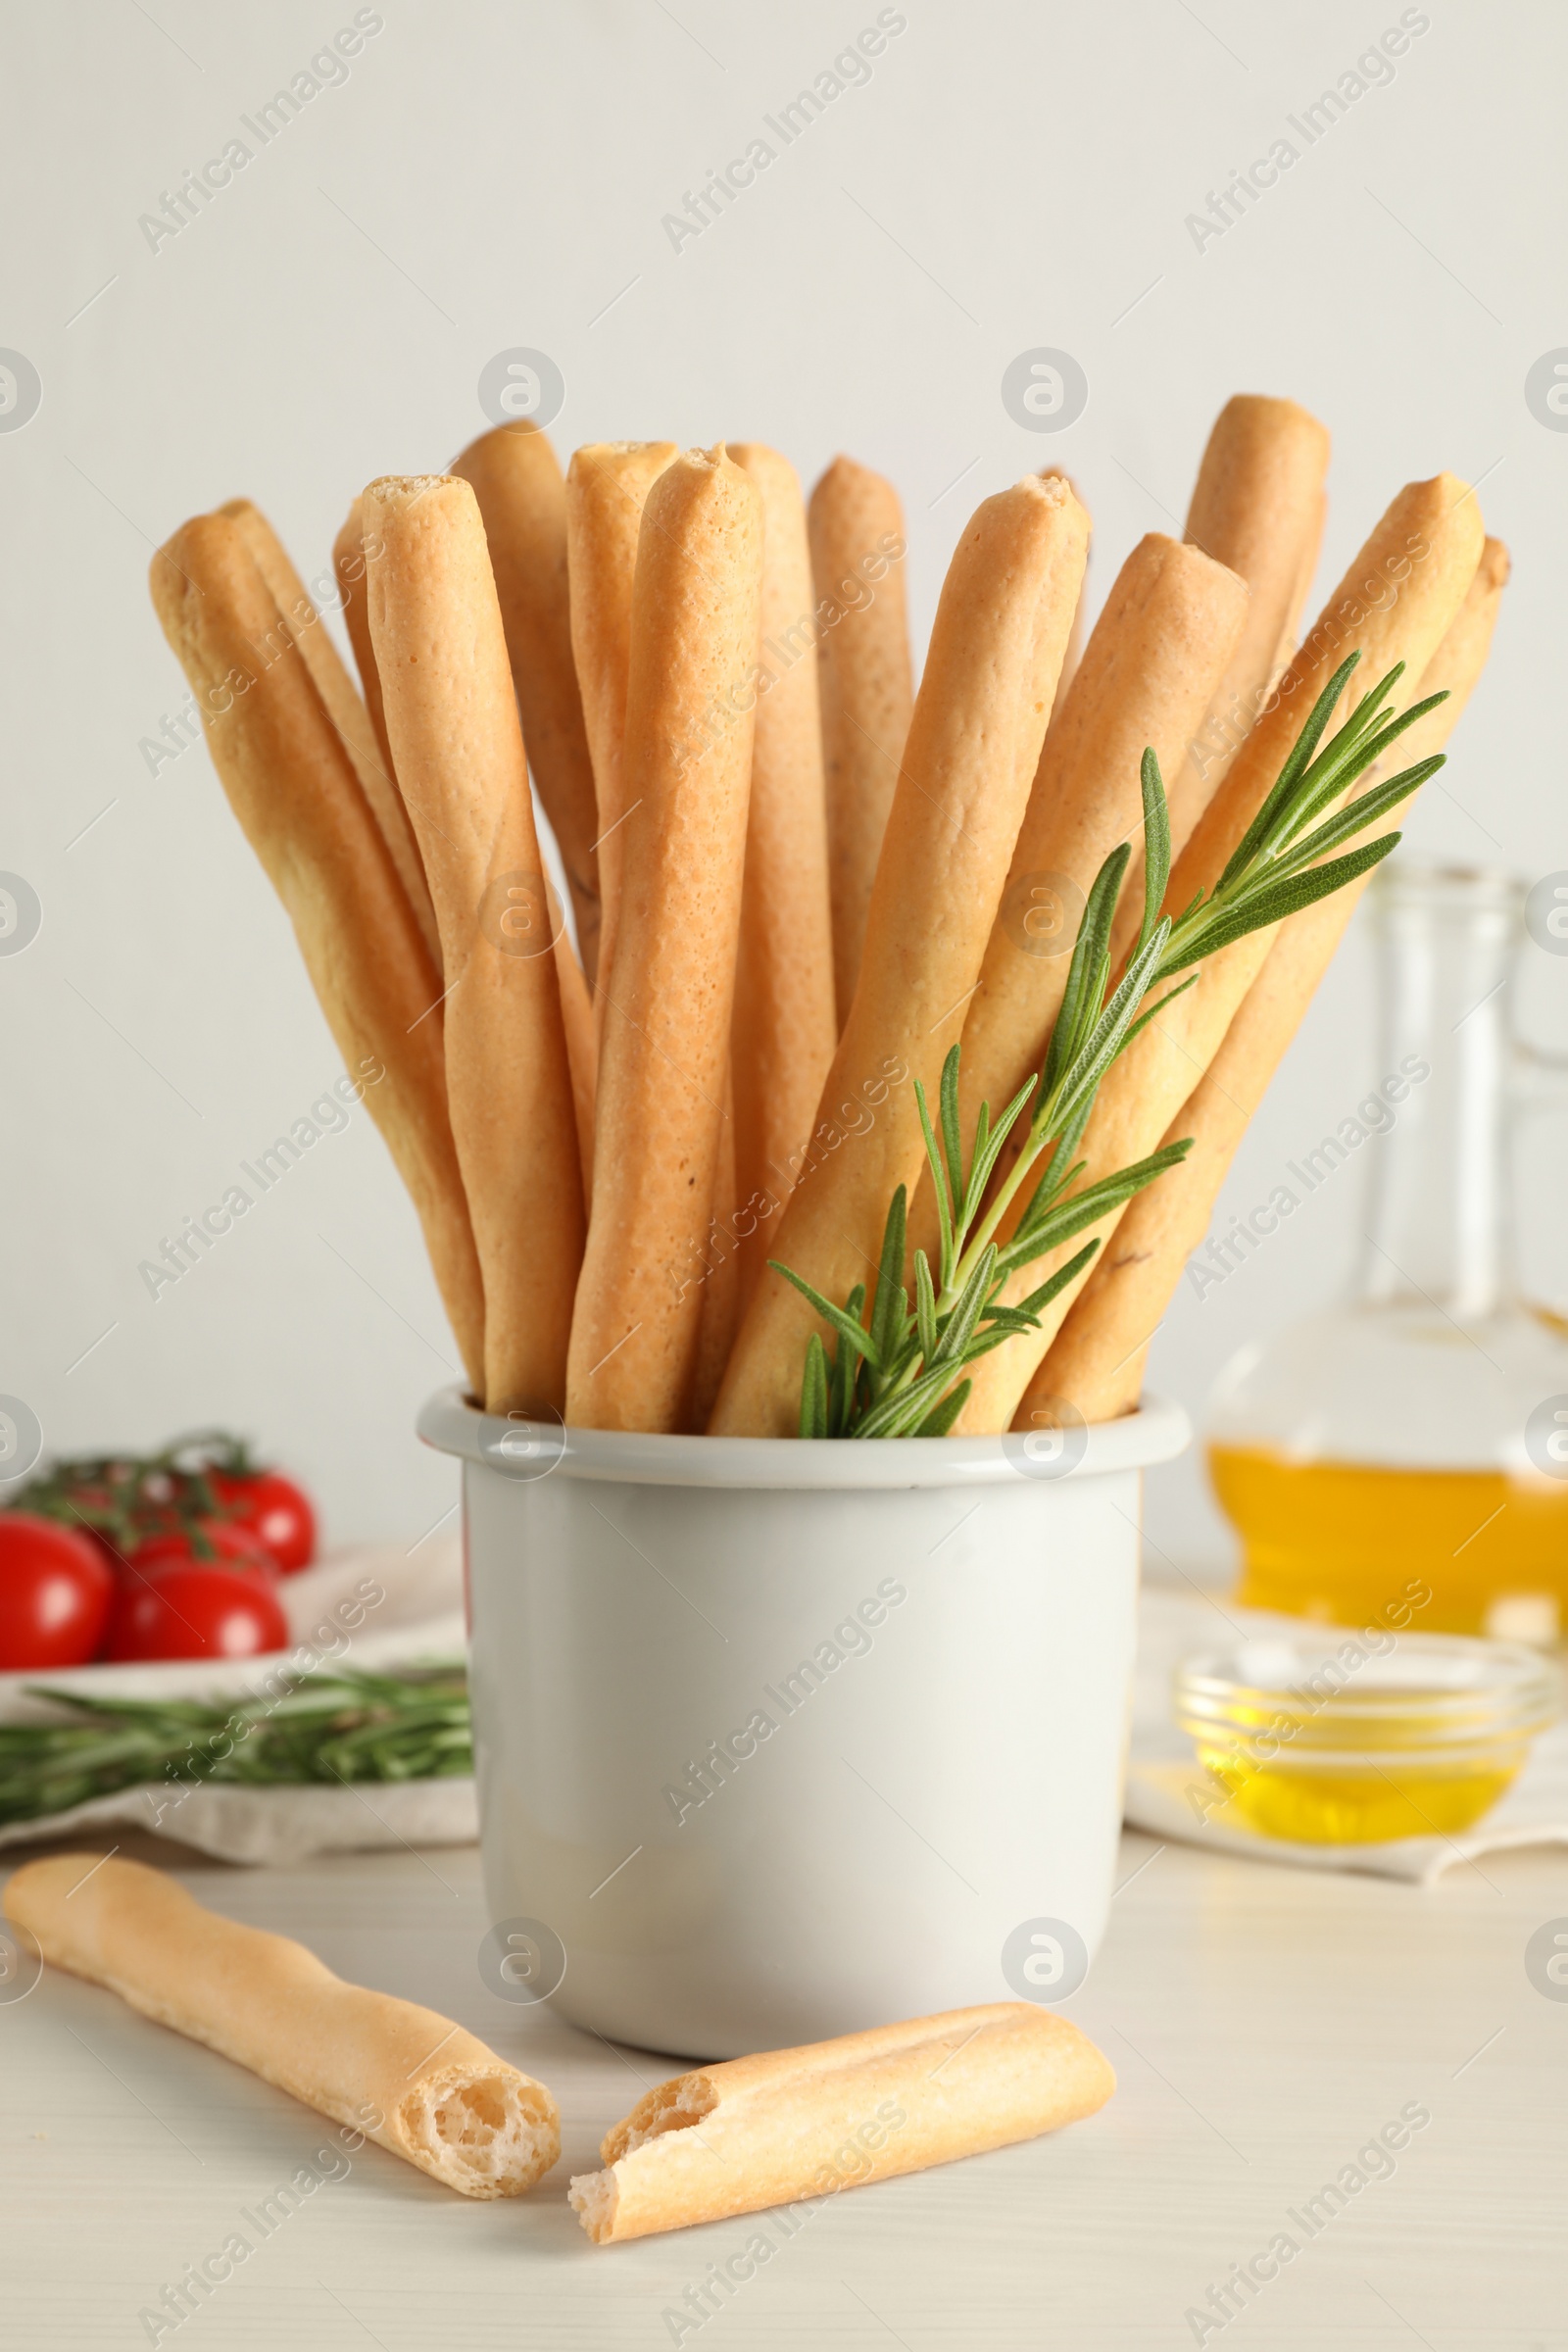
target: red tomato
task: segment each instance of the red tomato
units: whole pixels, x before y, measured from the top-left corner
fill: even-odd
[[[216,1471],[210,1473],[211,1486],[220,1504],[232,1514],[232,1522],[254,1532],[286,1575],[308,1567],[315,1557],[317,1534],[315,1515],[310,1499],[296,1484],[278,1472],[270,1471],[241,1476]]]
[[[0,1670],[15,1671],[74,1666],[89,1662],[98,1651],[113,1597],[114,1580],[96,1545],[83,1535],[27,1512],[0,1511]]]
[[[209,1565],[220,1564],[276,1580],[278,1563],[257,1534],[238,1522],[208,1520],[201,1523],[203,1533],[217,1557],[200,1563],[190,1531],[176,1527],[144,1538],[121,1562],[122,1581],[132,1581],[168,1566],[188,1561]]]
[[[242,1657],[283,1648],[288,1642],[287,1621],[271,1588],[255,1573],[210,1563],[183,1561],[161,1568],[139,1585],[124,1584],[117,1595],[109,1628],[108,1658],[115,1662],[212,1657]]]

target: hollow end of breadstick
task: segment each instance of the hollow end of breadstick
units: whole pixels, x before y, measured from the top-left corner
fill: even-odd
[[[611,2166],[649,2142],[671,2132],[692,2127],[711,2112],[719,2096],[708,2076],[696,2073],[669,2080],[645,2095],[601,2145],[601,2156]]]
[[[647,2093],[602,2142],[601,2153],[607,2168],[604,2172],[571,2178],[567,2198],[593,2243],[606,2243],[614,2237],[619,2192],[613,2166],[648,2143],[676,2131],[691,2128],[708,2116],[717,2103],[718,2093],[708,2077],[698,2072],[668,2081]]]
[[[399,2105],[392,2126],[413,2160],[441,2182],[470,2197],[486,2199],[520,2195],[530,2189],[557,2161],[560,2151],[558,2114],[549,2093],[521,2074],[499,2066],[493,2074],[476,2073],[470,2068],[449,2068],[422,2079]]]

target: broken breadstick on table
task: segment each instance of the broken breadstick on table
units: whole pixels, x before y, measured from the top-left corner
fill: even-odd
[[[818,1109],[817,1134],[767,1251],[831,1298],[842,1298],[877,1265],[889,1203],[900,1184],[913,1189],[924,1158],[913,1078],[935,1099],[937,1075],[972,994],[1039,753],[1083,574],[1088,526],[1083,511],[1061,481],[1031,477],[983,503],[963,533],[947,573],[873,889],[858,987]],[[817,1318],[808,1301],[770,1266],[752,1297],[710,1424],[713,1435],[791,1436],[798,1428],[802,1367]]]
[[[291,919],[308,973],[348,1070],[384,1072],[364,1097],[419,1213],[428,1252],[471,1386],[483,1385],[484,1293],[447,1108],[439,978],[351,760],[234,518],[214,514],[184,523],[153,561],[150,582],[156,612],[202,712],[210,752],[231,807]]]
[[[564,866],[573,906],[581,963],[591,988],[597,966],[601,905],[596,845],[599,829],[595,783],[571,644],[567,559],[566,492],[558,460],[547,435],[523,419],[483,434],[464,451],[450,470],[472,485],[483,519],[529,764]]]
[[[724,1114],[752,755],[752,713],[715,725],[718,701],[750,674],[757,658],[762,548],[761,506],[748,476],[719,450],[683,453],[653,483],[643,513],[633,590],[626,701],[622,873],[600,968],[603,1007],[592,1214],[571,1327],[565,1418],[572,1426],[661,1432],[681,1430],[692,1411],[710,1224]]]
[[[791,1188],[790,1161],[810,1140],[817,1102],[837,1042],[827,827],[816,664],[812,652],[812,580],[805,511],[795,470],[779,454],[759,444],[729,444],[728,454],[752,481],[760,498],[763,527],[760,648],[749,691],[755,701],[755,726],[733,1031],[735,1200],[751,1230],[735,1250],[739,1304],[743,1309],[763,1267],[768,1215],[776,1215]]]
[[[897,491],[884,477],[840,455],[813,488],[808,509],[808,533],[817,620],[816,642],[826,795],[837,1031],[846,1023],[858,977],[873,880],[908,728],[913,693],[906,604],[904,516]]]
[[[1240,1142],[1337,948],[1370,874],[1288,918],[1235,1015],[1204,1079],[1177,1113],[1164,1140],[1194,1139],[1188,1158],[1135,1198],[1053,1345],[1039,1375],[1041,1385],[1091,1422],[1114,1418],[1138,1407],[1148,1348],[1191,1251],[1198,1246]],[[1397,745],[1397,767],[1410,767],[1443,750],[1484,667],[1510,565],[1502,543],[1489,539],[1464,603],[1420,680],[1419,699],[1446,690],[1449,699],[1413,725]]]
[[[1115,2089],[1115,2076],[1102,2053],[1068,2021],[1028,2003],[999,2003],[921,2018],[804,2047],[767,2052],[698,2069],[650,2090],[601,2143],[605,2171],[571,2180],[568,2196],[593,2243],[606,2244],[833,2194],[840,2188],[896,2177],[1037,2136],[1097,2113]]]
[[[1146,746],[1153,746],[1163,770],[1181,761],[1248,620],[1246,584],[1199,550],[1151,533],[1128,555],[1099,618],[1061,710],[1046,738],[974,996],[963,1026],[959,1081],[961,1128],[972,1133],[983,1101],[997,1117],[1040,1061],[1066,986],[1079,913],[1105,856],[1142,826],[1141,759]],[[930,1250],[936,1231],[935,1200],[925,1180],[915,1239]]]
[[[74,1852],[25,1863],[5,1883],[5,1916],[35,1938],[45,1962],[115,1992],[140,2014],[207,2047],[470,2198],[490,2199],[527,2192],[557,2160],[560,2146],[558,2109],[550,2091],[437,2012],[341,1981],[304,1945],[207,1911],[172,1877],[132,1861]]]
[[[387,477],[368,486],[364,505],[384,550],[368,574],[370,629],[392,754],[421,850],[441,934],[445,977],[445,1067],[452,1127],[486,1292],[483,1402],[490,1413],[552,1417],[564,1407],[567,1340],[584,1233],[583,1186],[555,945],[559,925],[540,857],[510,664],[481,514],[471,486],[454,476]]]
[[[600,931],[595,973],[596,1020],[602,1036],[604,1002],[613,952],[624,852],[623,822],[628,805],[622,785],[633,582],[642,515],[650,488],[678,454],[672,442],[589,444],[573,453],[565,484],[570,643],[592,764],[598,830],[595,843],[600,903]]]
[[[1348,695],[1369,692],[1396,663],[1405,668],[1386,707],[1398,712],[1418,699],[1420,679],[1463,603],[1480,560],[1483,530],[1473,492],[1452,475],[1441,474],[1399,492],[1346,573],[1174,866],[1164,906],[1176,913],[1215,884],[1275,781],[1323,686],[1352,649],[1362,656]],[[1277,924],[1216,950],[1199,964],[1196,981],[1140,1032],[1103,1080],[1081,1150],[1085,1182],[1131,1165],[1152,1152],[1213,1058],[1233,1016],[1274,942]],[[1081,1272],[1043,1312],[1039,1330],[1021,1334],[976,1365],[973,1390],[955,1427],[959,1434],[995,1434],[1037,1411],[1050,1418],[1054,1402],[1035,1377],[1086,1278]],[[1063,1253],[1053,1253],[1009,1280],[1001,1297],[1009,1305],[1054,1271]],[[1113,1213],[1091,1231],[1103,1248],[1118,1221]]]

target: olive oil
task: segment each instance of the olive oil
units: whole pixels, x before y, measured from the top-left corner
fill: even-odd
[[[1550,1642],[1568,1620],[1568,1483],[1516,1480],[1499,1471],[1398,1468],[1330,1460],[1294,1462],[1265,1447],[1215,1444],[1207,1460],[1217,1497],[1244,1544],[1244,1565],[1236,1598],[1246,1605],[1348,1625],[1363,1625],[1415,1577],[1431,1590],[1417,1621],[1423,1630]]]
[[[1229,1753],[1199,1745],[1199,1761],[1233,1790],[1229,1805],[1209,1817],[1223,1823],[1234,1812],[1265,1836],[1300,1843],[1365,1843],[1435,1835],[1452,1835],[1475,1824],[1516,1778],[1521,1758],[1514,1756],[1502,1769],[1404,1762],[1392,1755],[1385,1766],[1350,1760],[1336,1769],[1304,1769],[1284,1758],[1242,1773]]]
[[[1228,1650],[1189,1658],[1176,1670],[1172,1720],[1192,1739],[1206,1782],[1198,1808],[1206,1822],[1296,1843],[1352,1845],[1456,1835],[1485,1815],[1514,1781],[1536,1737],[1561,1709],[1561,1684],[1555,1669],[1526,1646],[1394,1630],[1369,1614],[1356,1639],[1264,1633]],[[1402,1621],[1403,1602],[1390,1612]]]

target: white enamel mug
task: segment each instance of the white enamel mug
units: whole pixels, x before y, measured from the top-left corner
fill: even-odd
[[[1179,1453],[1190,1432],[1179,1409],[1155,1402],[1113,1424],[1001,1438],[812,1443],[557,1430],[482,1415],[452,1389],[430,1399],[417,1424],[424,1441],[463,1459],[474,1722],[484,1871],[494,1928],[480,1962],[497,1991],[537,1999],[611,2039],[704,2059],[823,2038],[894,2019],[1005,1998],[1063,1999],[1081,1981],[1104,1925],[1116,1859],[1134,1653],[1142,1469]]]

